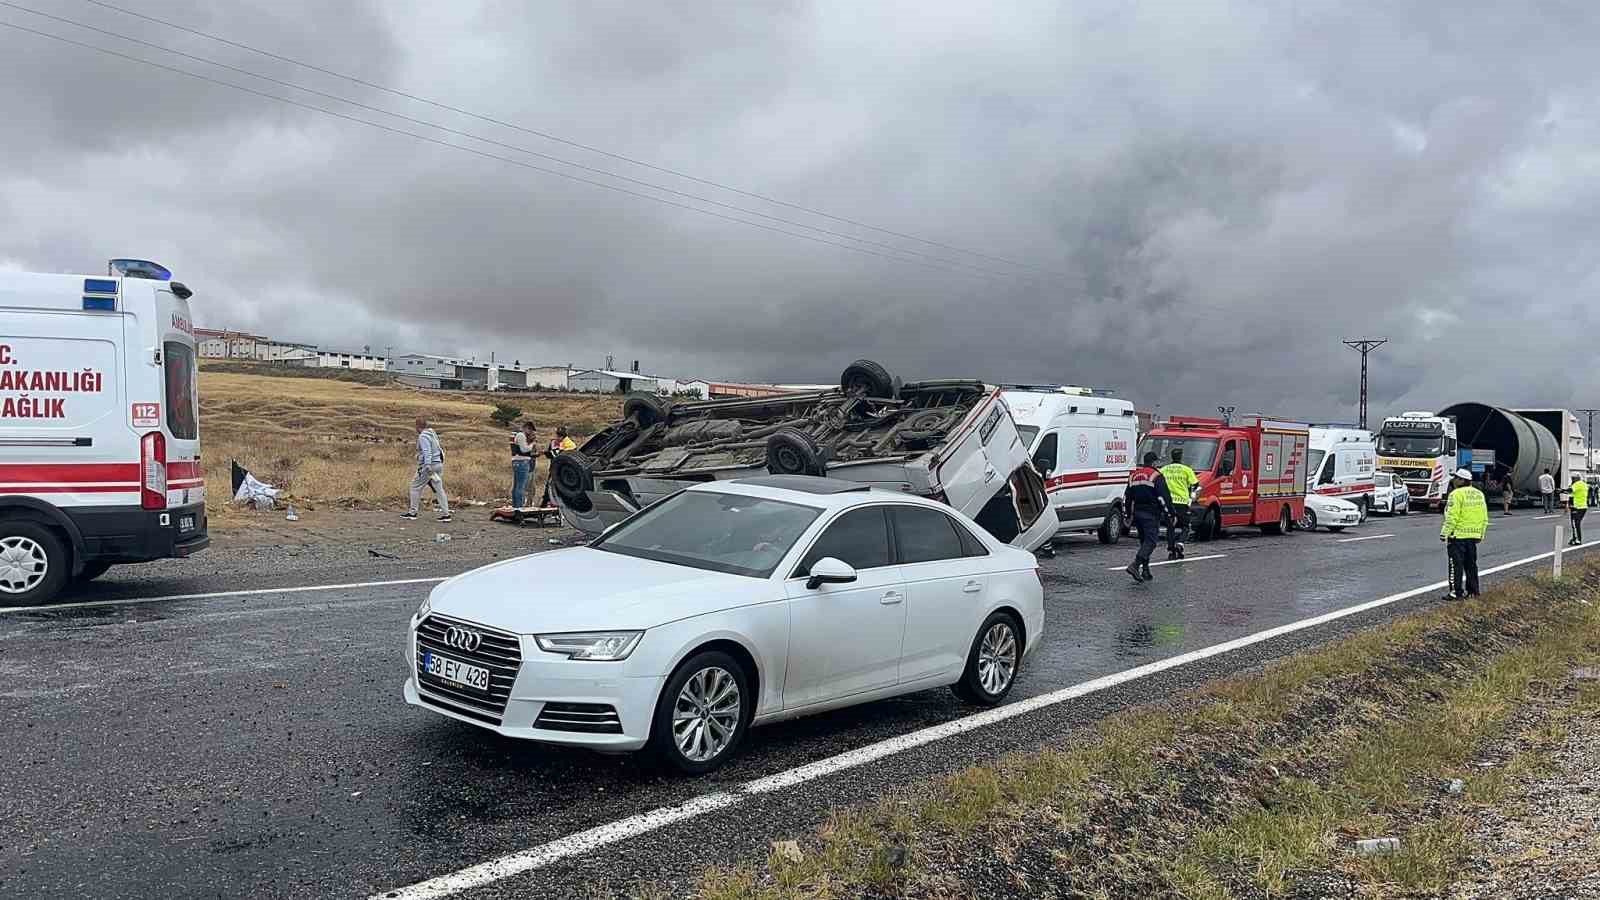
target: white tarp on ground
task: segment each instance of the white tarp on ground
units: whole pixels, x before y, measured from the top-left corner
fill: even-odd
[[[272,509],[277,497],[281,494],[281,490],[264,483],[247,473],[244,477],[234,497],[234,502],[253,505],[256,509]]]

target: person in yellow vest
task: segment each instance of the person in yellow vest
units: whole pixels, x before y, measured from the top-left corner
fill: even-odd
[[[1478,543],[1485,537],[1489,522],[1486,499],[1482,491],[1472,485],[1472,474],[1469,469],[1462,468],[1455,471],[1446,506],[1439,540],[1447,542],[1449,582],[1445,599],[1452,600],[1478,596],[1480,587],[1477,560]]]
[[[1191,488],[1198,483],[1197,475],[1192,468],[1183,463],[1183,447],[1174,447],[1170,454],[1171,462],[1161,468],[1159,472],[1168,489],[1171,508],[1167,536],[1168,559],[1184,558],[1184,540],[1186,536],[1190,518]]]
[[[1581,523],[1586,513],[1589,502],[1589,487],[1579,474],[1573,474],[1571,478],[1571,492],[1570,513],[1572,529],[1572,535],[1568,545],[1577,545],[1582,543]]]

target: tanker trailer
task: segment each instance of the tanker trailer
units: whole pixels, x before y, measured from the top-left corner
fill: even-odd
[[[1575,417],[1568,410],[1512,410],[1479,403],[1460,403],[1442,409],[1438,415],[1455,418],[1460,447],[1493,451],[1497,466],[1509,466],[1513,485],[1519,495],[1539,496],[1539,475],[1547,469],[1554,475],[1559,489],[1566,486],[1572,473],[1586,475],[1584,442]]]

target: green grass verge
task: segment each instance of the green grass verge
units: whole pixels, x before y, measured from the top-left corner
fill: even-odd
[[[900,796],[833,812],[815,834],[800,837],[801,854],[773,853],[767,860],[704,872],[695,891],[704,900],[816,900],[873,896],[1034,895],[1223,898],[1286,895],[1311,874],[1342,879],[1369,897],[1440,893],[1465,851],[1472,805],[1499,802],[1507,782],[1539,762],[1528,756],[1489,769],[1471,766],[1479,749],[1504,732],[1520,704],[1553,691],[1570,667],[1600,658],[1600,604],[1578,602],[1600,595],[1600,566],[1581,566],[1560,582],[1527,578],[1493,589],[1479,601],[1431,610],[1274,663],[1263,670],[1205,685],[1170,705],[1116,714],[1067,745],[1016,754],[908,788]],[[1357,837],[1400,837],[1400,852],[1362,858],[1351,851]],[[1462,795],[1447,795],[1441,787],[1454,777],[1467,783]],[[1600,702],[1600,690],[1584,690],[1584,704]]]

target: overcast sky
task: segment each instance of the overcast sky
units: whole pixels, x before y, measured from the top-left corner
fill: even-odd
[[[426,105],[79,0],[6,0],[0,19],[521,162],[502,162],[1,26],[0,267],[97,272],[111,255],[150,256],[194,288],[196,321],[344,348],[459,353],[584,366],[641,359],[645,371],[680,377],[826,382],[854,357],[874,357],[905,378],[972,377],[1110,385],[1143,406],[1205,414],[1221,403],[1313,419],[1354,418],[1359,358],[1340,338],[1388,337],[1371,361],[1374,414],[1478,399],[1510,405],[1600,406],[1596,255],[1600,207],[1600,7],[1591,2],[1044,2],[492,2],[111,0],[121,7],[516,125],[805,208],[777,205]],[[116,38],[121,34],[498,142],[479,142]],[[675,207],[528,169],[558,170],[674,201]],[[685,205],[856,248],[857,252],[683,209]],[[533,153],[597,168],[726,206],[574,169]],[[107,30],[112,37],[22,11],[17,5]]]

